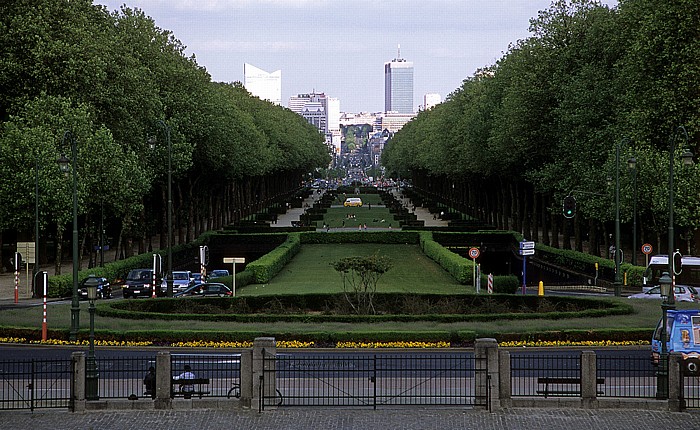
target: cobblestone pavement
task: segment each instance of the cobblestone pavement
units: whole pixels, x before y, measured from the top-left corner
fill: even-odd
[[[481,430],[496,429],[586,429],[637,430],[681,427],[691,429],[700,429],[700,413],[679,413],[638,410],[526,409],[513,408],[494,413],[483,411],[451,409],[428,409],[420,408],[385,410],[313,409],[272,410],[261,413],[252,410],[230,411],[211,410],[165,411],[121,411],[73,413],[63,411],[43,410],[34,412],[14,411],[0,412],[0,429],[38,429],[59,427],[63,430],[78,429],[142,429],[146,428],[169,429],[216,429],[227,428],[251,430],[256,429],[423,429],[477,429]]]

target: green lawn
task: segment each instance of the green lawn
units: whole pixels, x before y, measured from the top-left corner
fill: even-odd
[[[348,229],[352,228],[357,229],[366,225],[368,229],[371,228],[398,228],[398,222],[393,219],[393,216],[383,204],[378,194],[339,194],[333,203],[333,207],[329,208],[326,213],[322,221],[316,221],[316,227],[322,229],[324,225],[330,228],[344,228]],[[344,207],[342,205],[346,197],[360,197],[363,202],[363,207]]]
[[[467,287],[461,285],[438,265],[423,254],[418,245],[356,244],[342,244],[338,245],[302,245],[301,250],[287,266],[268,285],[254,284],[237,290],[237,294],[244,295],[341,292],[343,287],[340,274],[332,268],[331,263],[343,257],[379,255],[390,257],[393,267],[379,279],[378,290],[382,292],[415,292],[452,294],[467,291]]]

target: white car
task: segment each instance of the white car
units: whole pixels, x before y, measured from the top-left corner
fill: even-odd
[[[191,278],[191,271],[172,271],[173,281],[173,291],[182,291],[188,288],[193,282]]]
[[[685,285],[676,285],[674,289],[675,302],[696,302],[700,301],[700,297],[698,296],[698,292],[694,287]],[[661,294],[660,287],[656,286],[645,292],[634,294],[627,297],[631,299],[661,299]]]

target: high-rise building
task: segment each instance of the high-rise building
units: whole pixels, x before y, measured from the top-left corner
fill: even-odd
[[[424,96],[424,101],[423,108],[424,110],[428,110],[434,106],[441,103],[442,102],[441,95],[437,93],[426,93]]]
[[[414,113],[413,96],[413,62],[409,62],[401,57],[399,44],[398,51],[398,57],[389,62],[385,63],[384,67],[385,79],[385,112],[394,112],[404,114],[409,114]]]
[[[297,113],[303,117],[311,124],[315,126],[325,135],[327,143],[335,147],[338,153],[340,148],[340,99],[329,97],[322,93],[316,93],[315,92],[290,97],[288,107],[292,111]]]
[[[244,65],[244,85],[247,91],[251,93],[252,95],[281,106],[281,70],[270,73],[246,63]]]

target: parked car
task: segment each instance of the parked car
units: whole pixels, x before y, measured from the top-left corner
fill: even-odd
[[[201,273],[197,272],[198,273],[192,273],[191,284],[196,285],[202,284],[203,283]]]
[[[223,284],[219,283],[203,283],[198,285],[193,285],[186,289],[175,294],[174,297],[187,297],[196,296],[200,297],[207,296],[227,297],[232,296],[232,292],[230,288]]]
[[[125,280],[125,283],[123,287],[123,298],[136,297],[151,297],[153,293],[152,287],[153,281],[153,269],[133,269],[128,274]],[[165,290],[166,283],[162,282],[159,295],[162,295]]]
[[[182,291],[186,289],[192,285],[192,281],[191,279],[192,275],[190,271],[172,271],[173,283],[173,291]]]
[[[228,270],[224,269],[215,269],[208,273],[207,279],[212,279],[220,277],[230,276],[230,274]]]
[[[81,281],[79,285],[79,294],[80,298],[84,299],[88,299],[88,293],[87,286],[92,284],[97,286],[97,298],[104,299],[108,299],[112,298],[112,291],[111,286],[109,282],[106,278],[93,275],[91,275]]]
[[[700,301],[697,289],[694,287],[686,285],[676,285],[674,289],[675,302],[696,302]],[[661,299],[660,285],[655,287],[651,288],[645,292],[634,294],[627,297],[631,299]]]

